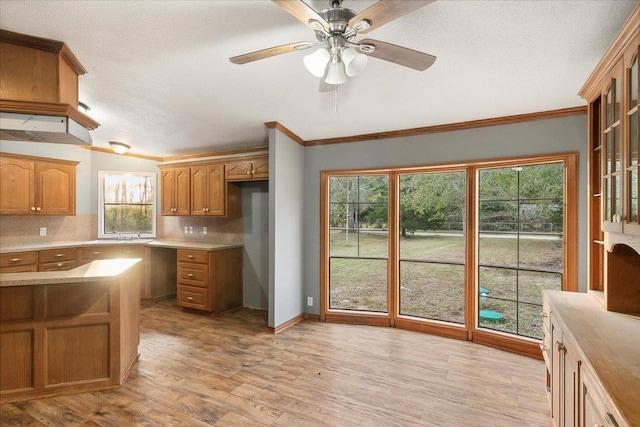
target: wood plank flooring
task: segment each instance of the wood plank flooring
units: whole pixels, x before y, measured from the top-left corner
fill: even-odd
[[[243,309],[215,317],[184,311],[177,307],[174,300],[143,307],[140,359],[125,385],[119,389],[0,405],[1,426],[206,426],[400,426],[550,426],[549,405],[544,392],[543,362],[476,344],[391,328],[333,324],[305,321],[277,335],[270,334],[266,327],[266,312]]]

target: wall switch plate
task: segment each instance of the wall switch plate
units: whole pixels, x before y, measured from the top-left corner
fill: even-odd
[[[47,228],[45,227],[40,227],[40,228],[39,232],[40,236],[46,236],[47,234]]]
[[[206,227],[202,227],[202,234],[206,235],[208,232],[208,228]]]
[[[189,234],[193,234],[193,226],[189,226],[188,228],[188,232]]]
[[[184,234],[188,234],[188,226],[184,226]]]
[[[313,297],[309,296],[307,298],[307,306],[313,306]]]

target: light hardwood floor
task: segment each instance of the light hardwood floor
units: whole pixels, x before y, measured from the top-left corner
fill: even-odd
[[[476,344],[391,328],[333,324],[305,321],[277,335],[267,332],[265,312],[243,309],[216,317],[182,311],[171,301],[143,307],[140,359],[127,382],[120,389],[0,405],[0,426],[71,426],[75,425],[128,426],[138,425],[181,426],[215,425],[220,426],[311,426],[320,425],[343,426],[550,426],[549,407],[544,391],[543,362]]]

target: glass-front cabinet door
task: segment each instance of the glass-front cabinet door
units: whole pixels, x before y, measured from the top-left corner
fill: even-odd
[[[603,210],[602,217],[603,221],[602,225],[603,231],[616,232],[621,232],[622,228],[622,174],[621,170],[622,138],[621,103],[623,97],[622,84],[622,62],[620,61],[614,68],[610,78],[605,83],[603,98],[603,132],[602,137],[604,153],[603,159],[604,163],[602,170],[603,174],[602,191]]]
[[[625,163],[625,170],[627,183],[626,192],[626,205],[624,217],[624,233],[640,234],[640,215],[638,199],[639,187],[639,134],[638,130],[639,126],[638,100],[639,96],[638,48],[637,46],[625,55],[626,101],[625,116],[626,120]]]

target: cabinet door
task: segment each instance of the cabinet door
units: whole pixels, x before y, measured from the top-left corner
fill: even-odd
[[[266,155],[265,158],[259,159],[253,162],[253,179],[257,180],[261,180],[268,179],[269,175],[269,160]]]
[[[34,174],[34,164],[32,161],[2,157],[0,155],[0,214],[22,215],[35,213]]]
[[[227,163],[226,166],[226,177],[227,181],[246,181],[251,179],[252,163],[251,161],[235,161],[237,162]]]
[[[576,348],[570,340],[563,336],[563,352],[564,350],[562,374],[563,386],[562,385],[563,397],[562,411],[563,425],[567,427],[574,427],[578,425],[578,395],[579,389],[578,376],[579,362],[577,358]]]
[[[600,391],[591,380],[591,374],[583,372],[581,376],[580,387],[580,410],[579,425],[586,427],[619,427],[615,418],[607,409],[599,395]]]
[[[175,174],[174,213],[176,215],[190,215],[191,178],[190,168],[180,168],[175,170]]]
[[[624,170],[626,183],[625,187],[625,211],[623,229],[624,234],[631,234],[640,235],[640,207],[639,203],[640,165],[640,156],[639,152],[640,142],[639,124],[640,120],[638,98],[640,94],[639,63],[640,37],[637,37],[635,43],[624,53],[625,83],[624,87],[625,97],[624,101],[625,109],[623,117],[625,120],[624,124],[625,134],[624,155]]]
[[[174,215],[174,197],[176,184],[175,183],[175,169],[162,169],[161,172],[161,215]]]
[[[76,191],[75,176],[75,166],[55,163],[35,162],[35,177],[36,213],[48,215],[75,215],[75,195]]]
[[[553,315],[552,314],[550,323],[551,333],[551,343],[552,347],[551,356],[551,406],[552,422],[554,426],[561,426],[562,418],[561,406],[564,400],[562,396],[562,387],[563,383],[562,372],[562,361],[564,353],[562,350],[562,332],[557,323]]]
[[[214,216],[223,216],[226,214],[225,207],[225,201],[226,197],[225,190],[225,186],[224,165],[220,164],[221,165],[211,165],[207,167],[207,199],[206,214]]]
[[[207,199],[207,166],[197,166],[191,168],[191,215],[198,216],[206,215]]]

